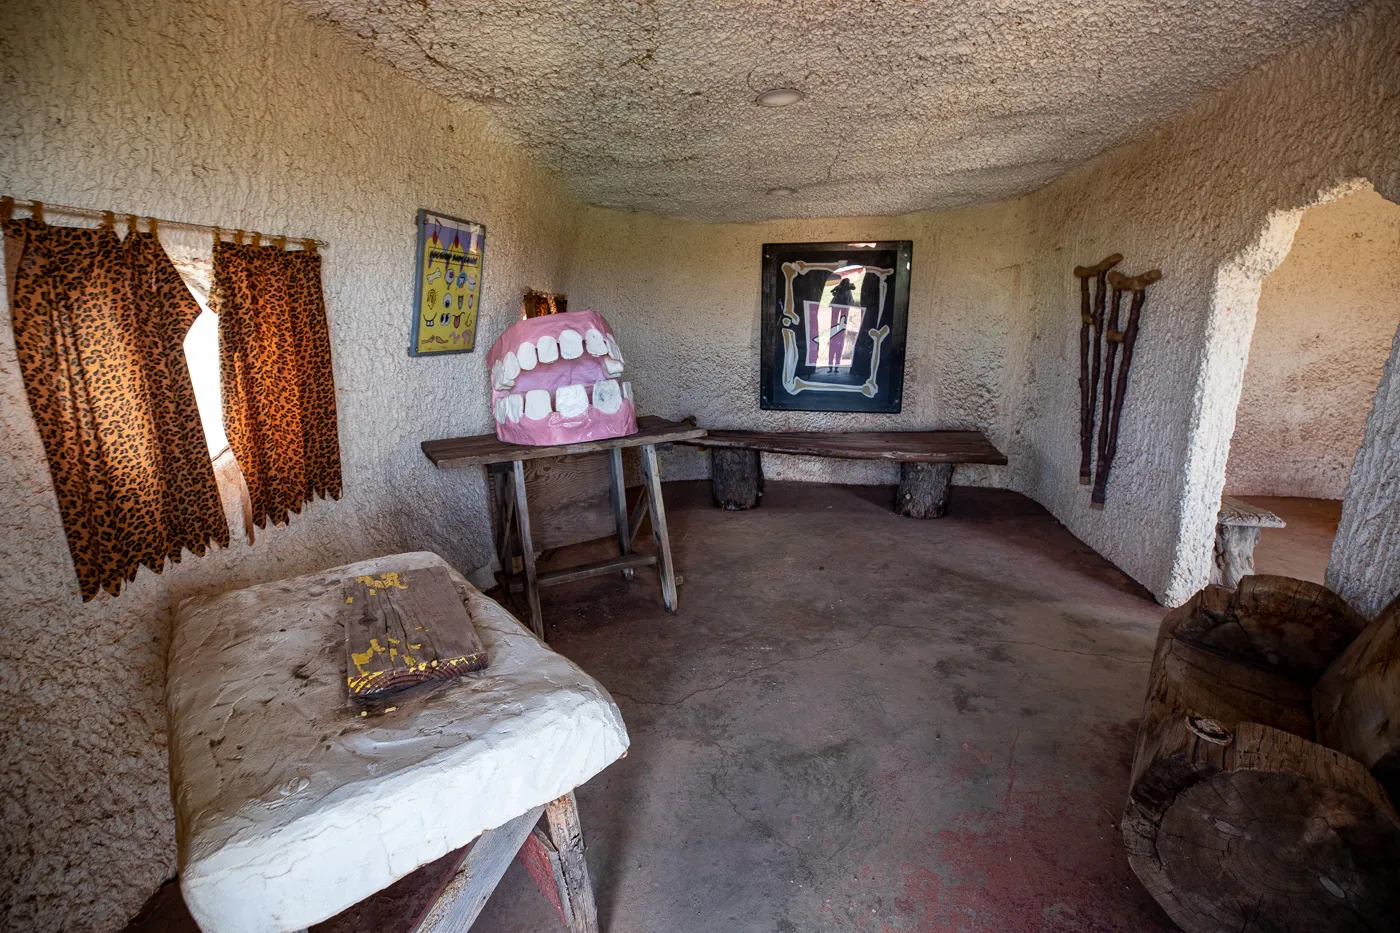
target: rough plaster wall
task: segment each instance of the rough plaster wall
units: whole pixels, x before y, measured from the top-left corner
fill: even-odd
[[[1305,212],[1286,259],[1264,279],[1227,465],[1226,491],[1235,495],[1276,495],[1342,499],[1353,460],[1360,446],[1381,373],[1400,322],[1400,208],[1369,189]]]
[[[428,207],[485,222],[489,235],[480,347],[486,348],[515,316],[525,287],[560,289],[580,206],[528,158],[499,143],[494,127],[365,57],[333,30],[275,2],[4,2],[0,15],[0,191],[19,197],[327,239],[324,276],[337,386],[346,496],[339,502],[316,502],[286,527],[262,533],[251,548],[240,537],[239,509],[225,492],[236,544],[157,575],[145,572],[119,597],[80,603],[44,458],[19,378],[7,311],[0,333],[0,558],[7,570],[0,656],[3,816],[0,820],[0,928],[96,932],[117,929],[174,868],[174,837],[166,774],[162,694],[169,605],[185,596],[297,574],[385,552],[429,547],[466,571],[489,561],[483,481],[471,471],[437,473],[417,450],[420,439],[487,430],[482,353],[412,360],[407,355],[416,208]]]
[[[1025,415],[1035,470],[1029,491],[1080,537],[1171,605],[1179,604],[1207,582],[1214,522],[1261,280],[1282,261],[1304,207],[1351,192],[1364,177],[1392,201],[1400,192],[1400,12],[1393,4],[1378,4],[1233,85],[1213,99],[1136,143],[1110,153],[1030,197],[1034,259],[1025,272],[1037,334],[1028,375],[1032,410]],[[1126,274],[1160,267],[1165,277],[1150,293],[1122,424],[1122,434],[1106,510],[1090,510],[1088,491],[1078,485],[1077,290],[1070,269],[1121,251]],[[1362,549],[1385,543],[1369,531],[1353,544]]]
[[[853,213],[889,215],[951,208],[1025,195],[1110,146],[1125,142],[1348,12],[1360,0],[1061,0],[910,3],[905,0],[700,0],[696,2],[577,3],[572,0],[473,0],[367,3],[362,0],[296,0],[342,25],[369,49],[443,94],[486,105],[523,138],[589,203],[697,220],[734,222]],[[752,104],[759,91],[794,85],[808,94],[802,103],[777,111]],[[775,185],[796,189],[789,197],[764,197]]]
[[[1356,456],[1343,503],[1343,512],[1327,569],[1326,583],[1366,616],[1374,616],[1400,593],[1400,332],[1396,333],[1367,424],[1365,439]]]
[[[982,429],[1015,462],[1019,457],[1019,424],[1007,404],[1019,375],[1010,360],[1024,355],[1023,329],[1014,326],[1015,309],[1023,306],[1020,262],[1024,253],[1024,203],[1010,202],[982,208],[898,217],[735,224],[703,224],[589,207],[583,220],[570,281],[570,307],[593,307],[609,319],[623,346],[640,411],[670,417],[697,416],[702,426],[777,430],[913,430],[940,427]],[[903,410],[898,415],[759,410],[761,247],[766,242],[899,240],[913,240]],[[764,471],[769,478],[856,483],[897,483],[898,465],[764,454]],[[666,455],[667,479],[708,476],[708,456],[689,448],[677,448]],[[1007,485],[1004,467],[960,467],[955,482]]]

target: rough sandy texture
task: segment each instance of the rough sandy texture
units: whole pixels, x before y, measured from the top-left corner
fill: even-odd
[[[346,702],[344,629],[337,623],[343,583],[356,577],[448,565],[437,555],[420,552],[380,558],[184,603],[177,613],[169,666],[170,757],[184,899],[203,929],[225,933],[280,933],[318,923],[491,829],[582,784],[624,754],[629,740],[619,712],[602,687],[567,659],[547,649],[506,611],[450,571],[491,660],[486,670],[433,689],[406,694],[391,711],[361,718]]]
[[[1027,403],[1018,416],[1034,454],[1017,485],[1044,504],[1076,534],[1170,605],[1179,604],[1207,582],[1216,516],[1261,282],[1285,257],[1304,208],[1353,192],[1368,178],[1389,201],[1400,195],[1400,8],[1381,3],[1241,80],[1213,99],[1134,144],[1120,148],[1031,197],[1035,257],[1024,271],[1032,319],[1016,324],[1037,334],[1024,377]],[[1106,510],[1094,511],[1076,477],[1079,459],[1077,287],[1068,270],[1115,252],[1123,253],[1125,274],[1160,267],[1164,278],[1152,288],[1138,344]],[[1372,547],[1395,548],[1381,540],[1380,526],[1395,527],[1394,509],[1349,543],[1363,562],[1373,562]],[[1379,475],[1363,481],[1372,489]]]
[[[468,571],[490,561],[483,480],[474,472],[436,472],[417,449],[420,439],[490,430],[484,351],[517,314],[525,287],[557,291],[577,208],[570,196],[527,157],[495,141],[499,132],[353,49],[336,31],[276,2],[5,3],[0,19],[0,191],[13,196],[327,239],[324,269],[345,476],[345,500],[314,503],[288,527],[261,533],[250,549],[232,501],[233,546],[155,575],[145,572],[120,596],[81,604],[45,462],[15,363],[8,313],[0,315],[0,559],[7,568],[0,654],[0,776],[4,800],[0,839],[7,869],[0,873],[0,928],[79,932],[118,928],[175,866],[174,828],[168,796],[162,694],[169,605],[186,596],[325,568],[358,558],[426,546]],[[489,238],[478,354],[409,359],[415,210],[423,206],[486,223]]]
[[[507,124],[589,203],[707,221],[896,214],[1005,199],[1033,191],[1095,154],[1135,136],[1358,5],[1357,0],[1233,0],[1229,3],[1141,0],[1062,0],[1039,3],[905,3],[898,0],[844,0],[600,3],[544,2],[366,3],[361,0],[298,0],[361,38],[365,47],[452,99],[484,105]],[[803,89],[808,99],[780,111],[753,105],[759,91],[787,85]],[[764,195],[777,185],[797,189],[790,197]]]
[[[1400,207],[1368,190],[1305,212],[1286,260],[1264,280],[1227,464],[1226,491],[1232,494],[1342,499],[1400,317]]]

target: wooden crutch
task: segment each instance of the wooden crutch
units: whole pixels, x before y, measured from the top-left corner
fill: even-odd
[[[1073,273],[1080,281],[1081,330],[1080,335],[1081,450],[1080,483],[1087,486],[1091,481],[1091,468],[1093,456],[1093,439],[1098,386],[1100,378],[1100,337],[1103,327],[1106,289],[1105,278],[1109,270],[1123,259],[1122,255],[1114,253],[1092,267],[1074,267]],[[1091,303],[1090,278],[1097,280]]]
[[[1098,456],[1091,499],[1091,508],[1103,509],[1106,499],[1106,489],[1113,459],[1116,455],[1119,427],[1125,393],[1147,287],[1161,278],[1161,271],[1154,269],[1135,277],[1126,277],[1115,271],[1108,274],[1108,281],[1113,290],[1110,315],[1104,335],[1106,343],[1106,356],[1103,379],[1103,423],[1100,429]],[[1119,307],[1123,293],[1132,294],[1127,326],[1122,332],[1118,330]],[[1123,352],[1122,365],[1114,378],[1114,351],[1121,345]]]

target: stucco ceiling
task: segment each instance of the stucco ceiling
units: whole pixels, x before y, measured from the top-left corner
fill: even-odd
[[[903,213],[1005,199],[1037,189],[1095,154],[1144,132],[1213,89],[1341,17],[1359,0],[945,0],[917,3],[898,0],[644,0],[624,3],[599,0],[296,0],[357,36],[369,51],[450,98],[485,106],[589,203],[708,221]],[[758,92],[785,85],[802,89],[806,99],[782,110],[754,105]]]

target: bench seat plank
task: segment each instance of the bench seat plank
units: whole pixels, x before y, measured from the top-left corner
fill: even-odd
[[[1222,495],[1221,504],[1218,517],[1218,524],[1229,526],[1280,528],[1286,527],[1285,521],[1272,512],[1227,495]]]
[[[704,437],[679,442],[701,447],[722,448],[742,448],[778,453],[842,458],[931,463],[977,463],[1005,465],[1008,459],[979,431],[839,432],[770,432],[709,430]]]

